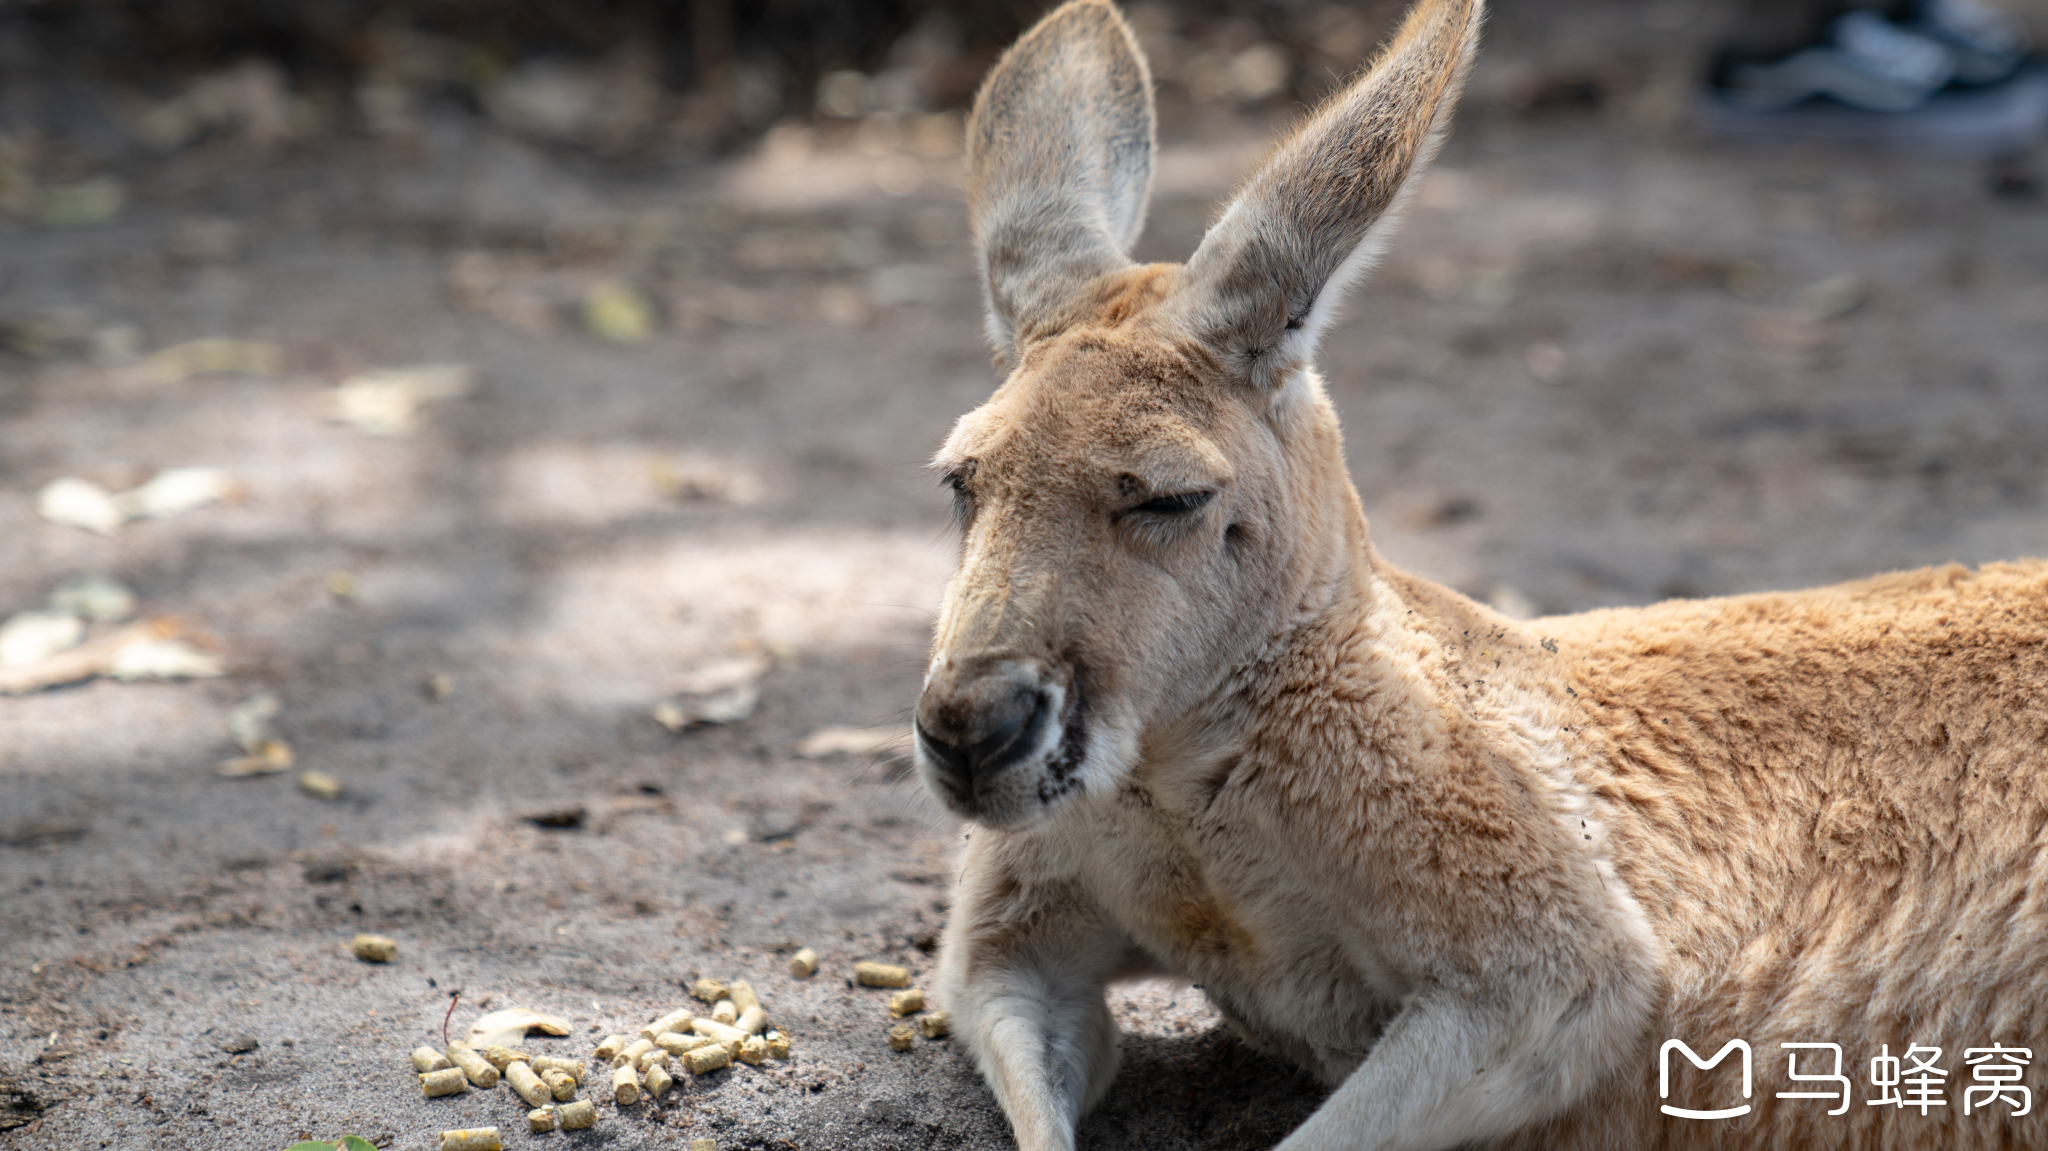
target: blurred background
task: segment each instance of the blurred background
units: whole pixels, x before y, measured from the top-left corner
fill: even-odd
[[[789,943],[927,967],[957,828],[923,800],[897,752],[951,551],[946,498],[921,463],[998,381],[984,344],[958,162],[963,108],[995,55],[1042,12],[1039,3],[0,0],[0,892],[0,966],[32,974],[0,990],[0,1126],[29,1146],[136,1145],[142,1131],[206,1146],[264,1148],[353,1125],[398,1136],[458,1124],[388,1085],[393,1059],[434,1032],[455,984],[629,1030],[689,972],[776,980]],[[1954,119],[1801,120],[1812,109],[1732,107],[1715,87],[1741,59],[1788,60],[1839,10],[1743,0],[1499,0],[1453,135],[1377,275],[1354,297],[1320,355],[1376,542],[1387,557],[1519,616],[1824,583],[1902,567],[2048,553],[2048,220],[2038,98],[2019,80],[1960,93]],[[1224,2],[1130,6],[1159,85],[1161,152],[1142,259],[1179,260],[1278,133],[1372,54],[1399,5]],[[822,983],[774,987],[803,1013],[807,1064],[621,1117],[620,1146],[659,1146],[675,1126],[820,1147],[1004,1146],[977,1080],[939,1044],[884,1064],[873,1007]],[[1119,999],[1135,1072],[1084,1132],[1085,1146],[1268,1147],[1321,1097],[1293,1072],[1247,1061],[1193,996]],[[400,936],[405,963],[372,971],[334,950],[355,929]],[[159,1009],[164,999],[262,1045],[234,1053]],[[2048,37],[2048,4],[2010,0],[1997,10]]]

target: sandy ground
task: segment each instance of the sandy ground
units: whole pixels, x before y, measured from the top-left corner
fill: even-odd
[[[920,461],[995,382],[983,346],[954,164],[784,133],[741,161],[619,172],[448,119],[408,144],[345,139],[258,162],[203,146],[140,171],[132,211],[74,230],[0,224],[0,312],[136,325],[143,352],[218,334],[280,344],[281,371],[165,380],[134,364],[0,355],[0,614],[32,608],[64,577],[104,572],[135,587],[146,615],[182,617],[228,656],[228,677],[175,683],[96,682],[0,701],[0,1146],[276,1149],[309,1134],[423,1149],[442,1128],[498,1124],[512,1146],[793,1148],[997,1148],[1011,1145],[990,1097],[953,1043],[888,1050],[884,993],[850,986],[851,962],[872,957],[930,972],[958,828],[886,757],[795,755],[816,727],[903,723],[951,549],[944,498]],[[1525,613],[1824,583],[1890,568],[2048,554],[2048,209],[1991,193],[1981,165],[1811,150],[1749,151],[1610,116],[1516,116],[1477,102],[1377,275],[1321,357],[1380,548],[1395,561]],[[718,1073],[573,1135],[527,1136],[506,1090],[422,1101],[404,1053],[437,1035],[454,987],[459,1031],[486,1001],[564,1014],[577,1034],[529,1046],[573,1055],[678,1005],[692,977],[750,978],[797,1045],[791,1064]],[[1319,1089],[1228,1040],[1195,990],[1151,985],[1118,992],[1127,1062],[1108,1104],[1081,1127],[1084,1148],[1267,1148],[1317,1105]],[[1144,258],[1179,258],[1266,139],[1267,123],[1221,117],[1171,126]],[[121,485],[179,464],[227,468],[236,499],[102,537],[37,517],[37,489],[65,474]],[[481,369],[476,395],[432,406],[413,433],[379,438],[326,418],[325,392],[357,370],[453,360]],[[345,791],[323,802],[282,775],[221,779],[229,709],[260,690],[283,702],[276,732]],[[733,658],[769,660],[758,711],[742,723],[673,735],[648,717],[654,703]],[[631,283],[657,304],[659,332],[627,347],[583,331],[575,303],[601,282]],[[359,930],[397,937],[397,963],[359,963],[346,945]],[[809,982],[783,973],[793,944],[826,956]],[[544,828],[527,817],[581,808],[579,826]]]

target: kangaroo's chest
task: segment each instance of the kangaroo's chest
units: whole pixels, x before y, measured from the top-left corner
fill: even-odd
[[[1401,978],[1378,958],[1372,942],[1359,931],[1355,910],[1313,878],[1315,845],[1277,838],[1248,826],[1188,819],[1137,795],[1100,813],[1086,834],[1088,865],[1083,879],[1131,940],[1168,970],[1197,984],[1247,1037],[1287,1055],[1328,1079],[1340,1079],[1362,1059],[1399,1002]]]

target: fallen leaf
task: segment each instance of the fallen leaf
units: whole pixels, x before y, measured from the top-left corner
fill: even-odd
[[[651,303],[636,288],[617,282],[608,282],[592,287],[583,300],[583,315],[586,326],[592,334],[617,343],[636,344],[645,341],[654,331],[655,315]]]
[[[908,726],[862,728],[846,726],[828,726],[812,732],[798,745],[797,754],[805,758],[822,758],[838,754],[864,755],[887,751],[908,752],[912,733]]]
[[[543,1014],[526,1008],[507,1008],[485,1014],[473,1023],[465,1040],[466,1045],[478,1050],[494,1045],[512,1047],[532,1029],[553,1036],[568,1036],[571,1032],[571,1024],[561,1017]]]

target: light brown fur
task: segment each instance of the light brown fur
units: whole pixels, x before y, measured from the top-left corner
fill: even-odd
[[[2048,1090],[2048,881],[2048,564],[1909,572],[1812,592],[1693,601],[1517,623],[1380,560],[1344,468],[1337,422],[1308,358],[1348,279],[1366,262],[1441,134],[1477,35],[1477,4],[1423,0],[1373,70],[1309,121],[1244,188],[1187,266],[1128,264],[1150,156],[1090,139],[1150,140],[1152,115],[1134,43],[1106,3],[1078,0],[1051,15],[997,66],[970,125],[970,201],[988,275],[992,337],[1015,368],[988,403],[962,419],[937,459],[959,496],[964,539],[917,714],[920,770],[942,802],[975,821],[941,954],[943,1000],[1027,1151],[1072,1147],[1074,1122],[1111,1087],[1117,1047],[1102,988],[1118,979],[1161,973],[1198,982],[1245,1039],[1295,1059],[1336,1088],[1287,1148],[2011,1148],[2048,1146],[2048,1109],[1962,1113],[1965,1047],[2031,1047],[2024,1086]],[[1707,1058],[1732,1038],[1752,1044],[1756,1087],[1738,1119],[1675,1119],[1659,1112],[1659,1046],[1676,1037]],[[1939,1044],[1948,1104],[1929,1114],[1868,1106],[1870,1056]],[[1814,1100],[1786,1101],[1785,1042],[1840,1043],[1854,1095],[1845,1116]],[[1725,1103],[1731,1065],[1699,1073],[1678,1058],[1673,1103]]]

